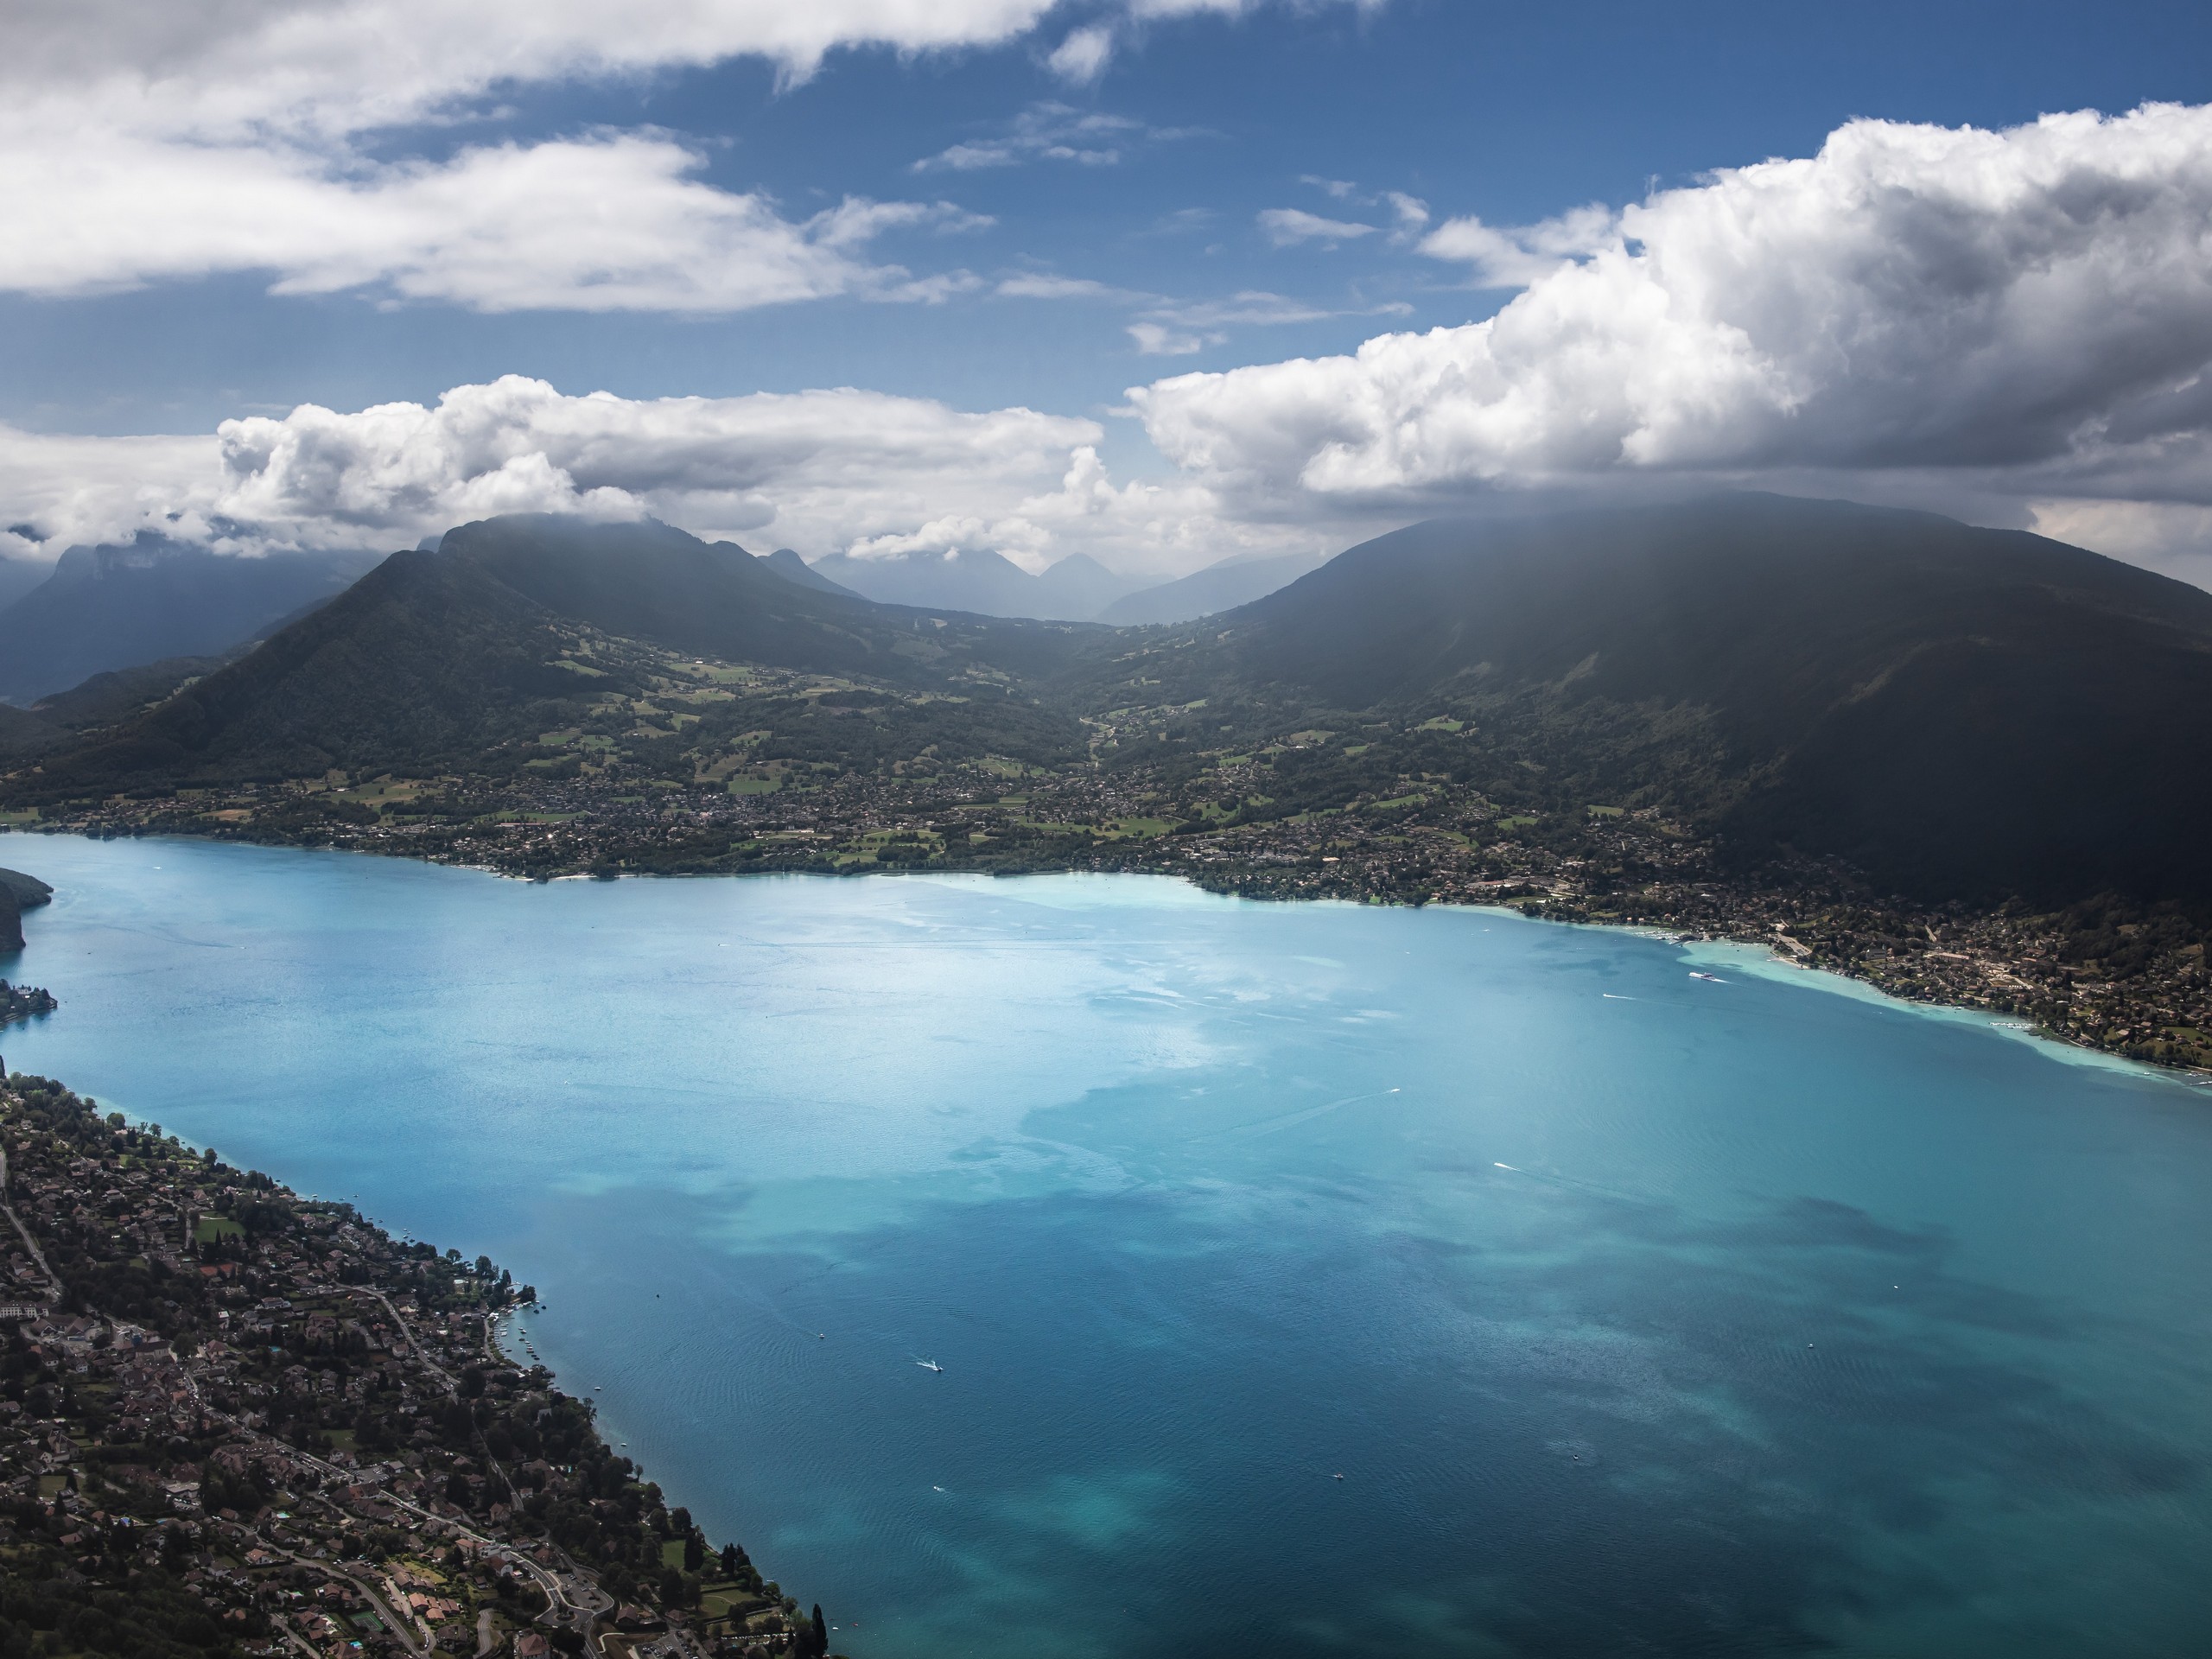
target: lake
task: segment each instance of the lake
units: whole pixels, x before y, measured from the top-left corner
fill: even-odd
[[[487,1252],[545,1297],[529,1338],[676,1501],[829,1618],[855,1659],[1376,1655],[2164,1656],[2212,1649],[2212,1095],[2178,1081],[2068,1054],[1979,1017],[1910,1009],[1734,951],[1466,910],[1249,904],[1139,877],[770,879],[520,884],[469,871],[288,849],[10,836],[0,855],[58,888],[5,975],[52,988],[60,1011],[0,1038],[6,1059],[467,1257]]]

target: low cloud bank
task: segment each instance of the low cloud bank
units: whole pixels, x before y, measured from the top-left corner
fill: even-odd
[[[55,439],[0,429],[0,516],[44,538],[52,551],[71,541],[119,540],[146,526],[242,553],[282,548],[394,548],[470,519],[514,512],[570,512],[603,518],[654,518],[760,549],[790,543],[812,556],[839,550],[863,557],[967,548],[1000,551],[1034,569],[1078,550],[1132,573],[1177,573],[1246,548],[1274,548],[1285,535],[1220,524],[1205,490],[1185,484],[1113,483],[1096,452],[1103,434],[1096,423],[1017,408],[969,414],[933,401],[848,389],[724,398],[565,396],[543,381],[512,377],[453,389],[433,407],[403,402],[346,413],[305,404],[284,416],[229,420],[211,438]]]

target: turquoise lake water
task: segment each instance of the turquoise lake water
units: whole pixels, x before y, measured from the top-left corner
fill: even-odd
[[[12,836],[0,855],[60,890],[3,975],[51,987],[60,1012],[0,1037],[0,1054],[401,1230],[499,1259],[546,1297],[530,1339],[671,1496],[830,1618],[855,1659],[1374,1655],[2164,1656],[2212,1651],[2212,1096],[2175,1080],[2069,1059],[1981,1019],[1902,1009],[1732,954],[1480,912],[1243,904],[1153,878],[749,880],[522,885],[471,872],[293,850]]]

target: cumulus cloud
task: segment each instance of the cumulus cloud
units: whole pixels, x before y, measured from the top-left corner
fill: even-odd
[[[1503,232],[1464,219],[1438,227],[1424,247],[1522,290],[1484,321],[1370,340],[1356,354],[1177,377],[1130,392],[1153,440],[1169,459],[1255,512],[1327,502],[1407,509],[1496,488],[1614,483],[1636,477],[1755,480],[1856,493],[2010,503],[2019,518],[2035,499],[2212,500],[2212,109],[2152,105],[2120,118],[2068,113],[2000,132],[1858,120],[1836,130],[1815,156],[1729,169],[1615,212],[1585,209],[1540,226]]]
[[[0,532],[0,554],[48,558],[75,542],[127,538],[138,529],[155,529],[197,537],[207,531],[206,512],[220,486],[221,463],[218,442],[213,434],[174,436],[98,437],[37,434],[0,424],[0,518],[12,528]]]
[[[272,271],[280,292],[356,288],[474,307],[723,310],[836,294],[925,299],[961,285],[957,276],[920,278],[861,257],[858,241],[831,239],[818,219],[792,220],[766,198],[704,182],[693,149],[647,130],[465,149],[452,159],[393,158],[391,135],[410,127],[474,119],[504,90],[551,82],[637,76],[750,55],[774,62],[788,84],[805,80],[835,49],[874,46],[915,53],[1000,45],[1028,34],[1053,10],[1053,0],[639,0],[617,7],[523,0],[21,0],[0,10],[1,289],[65,296],[224,271]],[[1210,0],[1147,0],[1129,16],[1243,10]],[[1102,25],[1063,42],[1071,68],[1109,41]],[[868,222],[885,229],[896,210],[937,211],[899,203]]]
[[[971,414],[929,400],[847,389],[722,398],[566,396],[542,381],[511,377],[451,390],[433,406],[399,402],[346,413],[306,404],[283,416],[227,420],[211,436],[139,439],[52,438],[0,429],[0,521],[37,525],[49,555],[71,542],[123,539],[148,526],[244,554],[276,548],[373,548],[404,545],[468,519],[511,512],[553,512],[612,520],[653,516],[706,535],[805,551],[990,549],[1036,566],[1078,550],[1131,571],[1171,573],[1237,550],[1273,550],[1285,535],[1223,524],[1205,486],[1188,481],[1113,483],[1097,454],[1103,433],[1094,422],[1012,408]]]
[[[570,397],[529,379],[457,388],[437,404],[235,421],[214,436],[104,441],[0,433],[0,524],[29,524],[63,541],[156,526],[237,546],[401,544],[461,518],[521,506],[612,515],[649,512],[696,530],[814,550],[988,547],[1034,563],[1079,549],[1131,570],[1176,572],[1235,552],[1319,549],[1411,517],[1521,492],[1662,489],[1734,483],[1936,506],[1984,522],[2024,524],[2204,582],[2212,521],[2212,110],[2155,105],[2118,118],[2073,113],[1998,132],[1864,121],[1840,127],[1814,156],[1726,170],[1619,210],[1587,209],[1512,230],[1451,219],[1428,233],[1427,252],[1519,289],[1484,321],[1370,339],[1357,353],[1164,378],[1129,392],[1130,409],[1178,475],[1113,481],[1096,423],[1018,409],[975,413],[852,389],[725,399]],[[1204,302],[1121,295],[1139,348],[1167,356],[1202,349],[1228,328],[1319,315],[1298,301],[1256,292]],[[836,255],[868,235],[872,207],[805,231],[809,246]],[[1007,293],[1107,298],[1081,279],[1027,272],[1003,278]]]

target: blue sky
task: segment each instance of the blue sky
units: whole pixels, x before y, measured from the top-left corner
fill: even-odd
[[[431,276],[410,280],[411,252],[299,276],[312,246],[257,265],[252,251],[301,210],[279,191],[179,175],[88,143],[92,183],[30,202],[33,243],[98,245],[77,261],[0,279],[0,419],[22,435],[211,435],[219,423],[318,404],[344,413],[516,376],[638,401],[852,387],[976,413],[1018,406],[1096,426],[1091,443],[1115,480],[1190,478],[1205,442],[1128,418],[1124,391],[1170,376],[1351,353],[1375,335],[1463,325],[1491,315],[1529,286],[1424,241],[1449,220],[1533,226],[1592,202],[1611,210],[1774,156],[1808,158],[1853,117],[1941,128],[2015,129],[2047,112],[2212,99],[2212,8],[2177,4],[1579,5],[1510,8],[1415,0],[1301,4],[1190,0],[1044,7],[1041,0],[965,0],[973,43],[919,52],[871,42],[870,0],[842,0],[859,21],[811,68],[791,54],[682,44],[622,55],[603,40],[513,76],[370,62],[360,79],[391,78],[396,123],[360,112],[359,86],[255,104],[287,64],[213,0],[171,9],[172,56],[95,64],[49,102],[31,174],[76,166],[51,140],[128,124],[110,81],[124,73],[198,99],[149,143],[267,154],[331,192],[461,168],[469,156],[631,139],[691,152],[690,183],[753,205],[782,233],[853,199],[892,207],[823,258],[843,264],[792,300],[657,296],[600,310],[459,269],[474,175],[405,209],[406,235],[441,240]],[[1996,487],[1986,470],[1870,488],[1895,498],[1940,498],[2022,520],[2035,489]],[[2195,485],[2144,492],[2074,474],[2066,499],[2157,499],[2167,550],[2192,537]],[[564,235],[563,209],[534,186],[483,257],[525,267],[536,238]],[[1403,500],[1332,494],[1323,533],[1421,506],[1441,474],[1392,473]],[[202,248],[172,203],[202,192],[242,221]],[[1095,77],[1055,72],[1052,54],[1087,28],[1107,46]],[[990,526],[1007,520],[1004,502],[964,515],[931,500],[912,511]],[[920,532],[887,509],[864,525],[880,543]],[[1299,512],[1288,497],[1230,513],[1249,525]],[[505,26],[504,0],[470,0],[484,35]],[[1777,481],[1834,473],[1826,449]],[[191,245],[148,261],[131,246],[141,219],[146,245]],[[128,31],[143,0],[100,0]],[[1494,488],[1498,467],[1479,461],[1458,483]],[[109,185],[133,169],[148,175],[143,197]],[[29,27],[69,34],[67,9]],[[1030,562],[1069,550],[1046,534]]]

